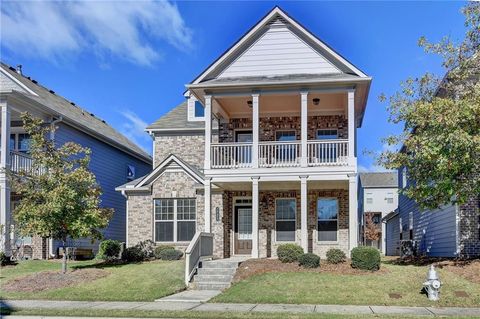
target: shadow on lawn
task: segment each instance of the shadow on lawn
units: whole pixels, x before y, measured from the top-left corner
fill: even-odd
[[[127,262],[119,260],[117,261],[109,261],[111,262],[103,261],[86,265],[74,265],[70,267],[75,270],[78,269],[92,269],[92,268],[96,269],[115,268],[119,268],[127,265],[132,264],[131,262]],[[139,263],[132,263],[134,264],[138,264]]]
[[[383,264],[391,265],[408,266],[412,266],[423,267],[428,266],[432,264],[436,267],[441,269],[445,266],[450,265],[462,267],[470,264],[476,260],[474,259],[464,259],[452,258],[430,257],[408,257],[402,258],[398,258],[385,260],[382,261]]]

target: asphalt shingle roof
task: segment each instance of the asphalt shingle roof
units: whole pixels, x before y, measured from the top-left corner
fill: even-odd
[[[151,156],[140,147],[109,125],[103,120],[72,102],[58,95],[53,91],[41,85],[36,81],[30,78],[16,72],[14,68],[2,62],[1,63],[2,69],[9,73],[13,77],[38,95],[37,96],[27,93],[15,91],[15,94],[20,94],[41,104],[55,113],[77,124],[95,136],[100,136],[111,142],[117,147],[121,149],[125,149],[133,153],[147,161],[151,160]]]
[[[398,187],[398,177],[397,172],[376,172],[374,173],[360,173],[360,179],[361,183],[364,188],[373,187]]]
[[[177,106],[154,122],[147,127],[147,131],[149,129],[204,129],[204,121],[188,121],[188,115],[187,102],[185,101]]]

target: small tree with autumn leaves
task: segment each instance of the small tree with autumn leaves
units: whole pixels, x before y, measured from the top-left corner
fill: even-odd
[[[403,145],[400,152],[385,150],[377,159],[379,163],[388,169],[406,168],[407,177],[412,181],[401,192],[418,203],[421,208],[431,209],[454,203],[462,204],[473,198],[478,198],[480,191],[480,49],[480,2],[470,2],[464,9],[466,32],[463,40],[456,42],[446,36],[438,43],[430,43],[425,37],[420,38],[419,43],[427,53],[434,53],[442,58],[446,76],[428,73],[416,78],[410,78],[403,82],[399,91],[388,98],[381,96],[381,100],[389,101],[390,122],[404,125],[403,130],[400,134],[390,136],[384,139],[384,143],[390,146]]]
[[[374,222],[373,218],[375,214],[375,213],[370,212],[366,212],[364,216],[365,216],[365,220],[364,233],[365,239],[373,241],[376,241],[380,239],[381,235],[381,229],[379,225]]]
[[[11,176],[13,190],[22,198],[13,213],[16,227],[21,235],[47,237],[62,241],[64,249],[68,238],[74,239],[84,237],[89,237],[93,240],[102,238],[101,229],[106,227],[113,213],[113,209],[99,207],[100,203],[101,188],[96,181],[95,175],[89,170],[90,150],[72,142],[67,142],[57,148],[53,140],[47,138],[56,129],[52,126],[45,124],[39,119],[34,118],[27,113],[23,113],[22,118],[24,129],[30,136],[30,147],[29,154],[33,159],[31,168]],[[66,251],[63,253],[62,272],[65,273],[67,268],[67,260]]]

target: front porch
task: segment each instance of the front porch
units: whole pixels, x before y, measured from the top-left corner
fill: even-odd
[[[297,180],[273,181],[265,181],[255,178],[248,182],[212,182],[213,193],[204,197],[207,204],[210,198],[210,209],[205,208],[205,231],[214,234],[214,256],[226,258],[237,256],[246,256],[254,258],[276,257],[276,252],[279,245],[287,243],[299,244],[305,252],[312,252],[324,257],[329,248],[341,248],[348,256],[351,249],[357,245],[357,212],[356,177],[345,176],[344,180],[309,180],[305,177],[297,177]],[[211,210],[211,216],[207,215]]]

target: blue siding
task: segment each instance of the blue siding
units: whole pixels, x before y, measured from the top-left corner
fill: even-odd
[[[91,155],[90,170],[94,173],[103,192],[101,199],[101,206],[115,209],[114,215],[104,232],[105,238],[114,239],[124,242],[126,238],[126,199],[122,196],[120,192],[115,191],[115,188],[127,182],[127,165],[133,165],[136,169],[136,178],[145,175],[151,171],[151,165],[144,162],[116,148],[93,137],[61,122],[55,134],[55,141],[57,145],[61,145],[67,142],[74,142],[91,149]],[[96,249],[97,244],[93,244],[88,240],[76,240],[74,246],[91,247]]]
[[[420,252],[428,256],[441,257],[457,257],[457,232],[456,219],[457,215],[455,206],[450,205],[437,210],[427,210],[421,212],[416,202],[399,193],[399,216],[402,220],[403,236],[404,241],[409,239],[409,228],[410,218],[409,213],[413,211],[413,239],[417,241]],[[392,245],[393,238],[399,240],[400,234],[399,219],[393,218],[387,222],[387,237]],[[403,169],[399,169],[399,186],[403,189]],[[390,253],[396,251],[399,255],[399,251],[390,246]]]

